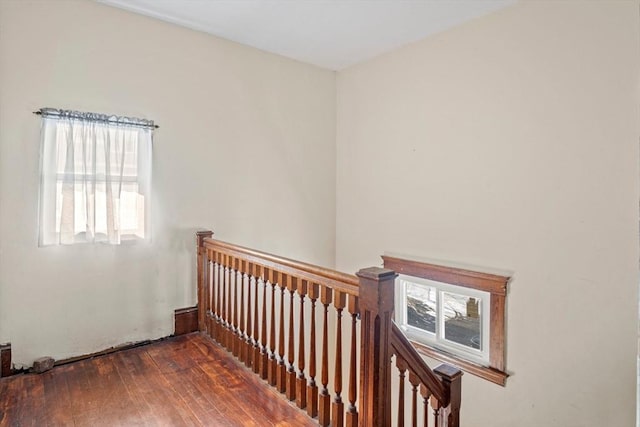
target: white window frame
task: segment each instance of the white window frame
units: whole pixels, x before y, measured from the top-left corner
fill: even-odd
[[[490,360],[490,293],[469,288],[417,277],[404,275],[399,275],[396,280],[395,311],[395,318],[396,322],[410,339],[429,345],[481,364],[488,364]],[[443,293],[452,293],[477,299],[480,305],[480,349],[475,349],[445,338],[445,312],[443,304]],[[436,329],[435,333],[408,324],[407,284],[411,283],[434,288],[436,292]]]

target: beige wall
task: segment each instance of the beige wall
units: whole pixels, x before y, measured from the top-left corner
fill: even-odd
[[[347,271],[380,263],[379,254],[389,251],[507,270],[514,272],[508,300],[507,366],[512,375],[505,389],[467,374],[463,382],[463,420],[465,427],[584,426],[630,427],[635,424],[638,261],[638,113],[639,31],[637,2],[582,2],[524,2],[338,73],[337,176],[337,267]]]
[[[331,267],[335,257],[339,268],[349,272],[378,263],[385,250],[514,271],[508,302],[508,367],[512,375],[504,389],[466,374],[464,381],[463,419],[465,427],[538,426],[632,426],[634,419],[638,252],[638,2],[525,2],[338,73],[336,171],[336,87],[333,73],[87,1],[0,1],[0,342],[12,341],[15,362],[23,365],[44,354],[62,358],[172,333],[172,309],[194,304],[193,230],[212,226],[221,238]],[[160,125],[154,144],[153,242],[149,245],[37,248],[37,218],[39,119],[30,112],[44,105],[154,118]]]
[[[220,238],[325,265],[333,265],[335,243],[335,73],[309,66],[199,33],[88,1],[0,1],[0,342],[12,341],[14,362],[21,366],[44,354],[59,358],[89,353],[126,342],[171,335],[173,309],[195,304],[194,229],[211,226]],[[30,112],[45,106],[121,114],[155,119],[160,126],[155,137],[153,160],[152,243],[147,245],[118,246],[37,247],[39,118]]]

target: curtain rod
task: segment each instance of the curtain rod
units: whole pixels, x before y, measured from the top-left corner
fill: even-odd
[[[140,123],[131,123],[123,122],[116,120],[112,120],[111,117],[117,117],[115,116],[108,116],[99,114],[101,115],[96,116],[104,116],[109,118],[99,118],[93,117],[89,119],[84,119],[87,121],[91,121],[109,123],[129,126],[138,127],[157,129],[160,127],[154,124],[150,120],[150,124]],[[41,109],[33,112],[33,114],[44,116],[53,117],[63,117],[63,114],[55,112],[45,112]],[[78,118],[81,120],[83,118]]]

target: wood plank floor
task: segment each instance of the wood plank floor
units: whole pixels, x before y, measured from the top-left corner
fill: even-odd
[[[281,395],[238,362],[224,350],[200,334],[195,333],[172,338],[149,345],[57,367],[43,374],[26,374],[0,379],[0,426],[261,426],[318,426],[317,422],[291,404]]]

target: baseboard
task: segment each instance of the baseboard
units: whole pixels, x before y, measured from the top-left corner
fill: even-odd
[[[175,310],[175,316],[174,335],[181,335],[197,331],[198,329],[198,310],[197,306],[194,306]]]
[[[156,340],[146,340],[138,342],[125,344],[118,346],[113,347],[93,353],[73,357],[65,359],[57,360],[54,362],[54,366],[57,366],[75,362],[91,358],[105,355],[113,353],[119,351],[127,350],[149,344],[166,339],[168,337],[164,337]]]
[[[12,344],[9,343],[0,345],[0,377],[6,377],[12,375],[11,352],[11,345]]]
[[[190,333],[198,330],[198,311],[197,306],[175,310],[175,330],[174,335],[181,335]],[[166,339],[168,336],[154,340],[146,340],[138,342],[125,344],[93,353],[54,361],[54,366],[62,365],[75,362],[82,360],[105,355],[116,352],[130,349]],[[0,377],[5,377],[13,374],[11,367],[11,345],[9,344],[0,344]]]

